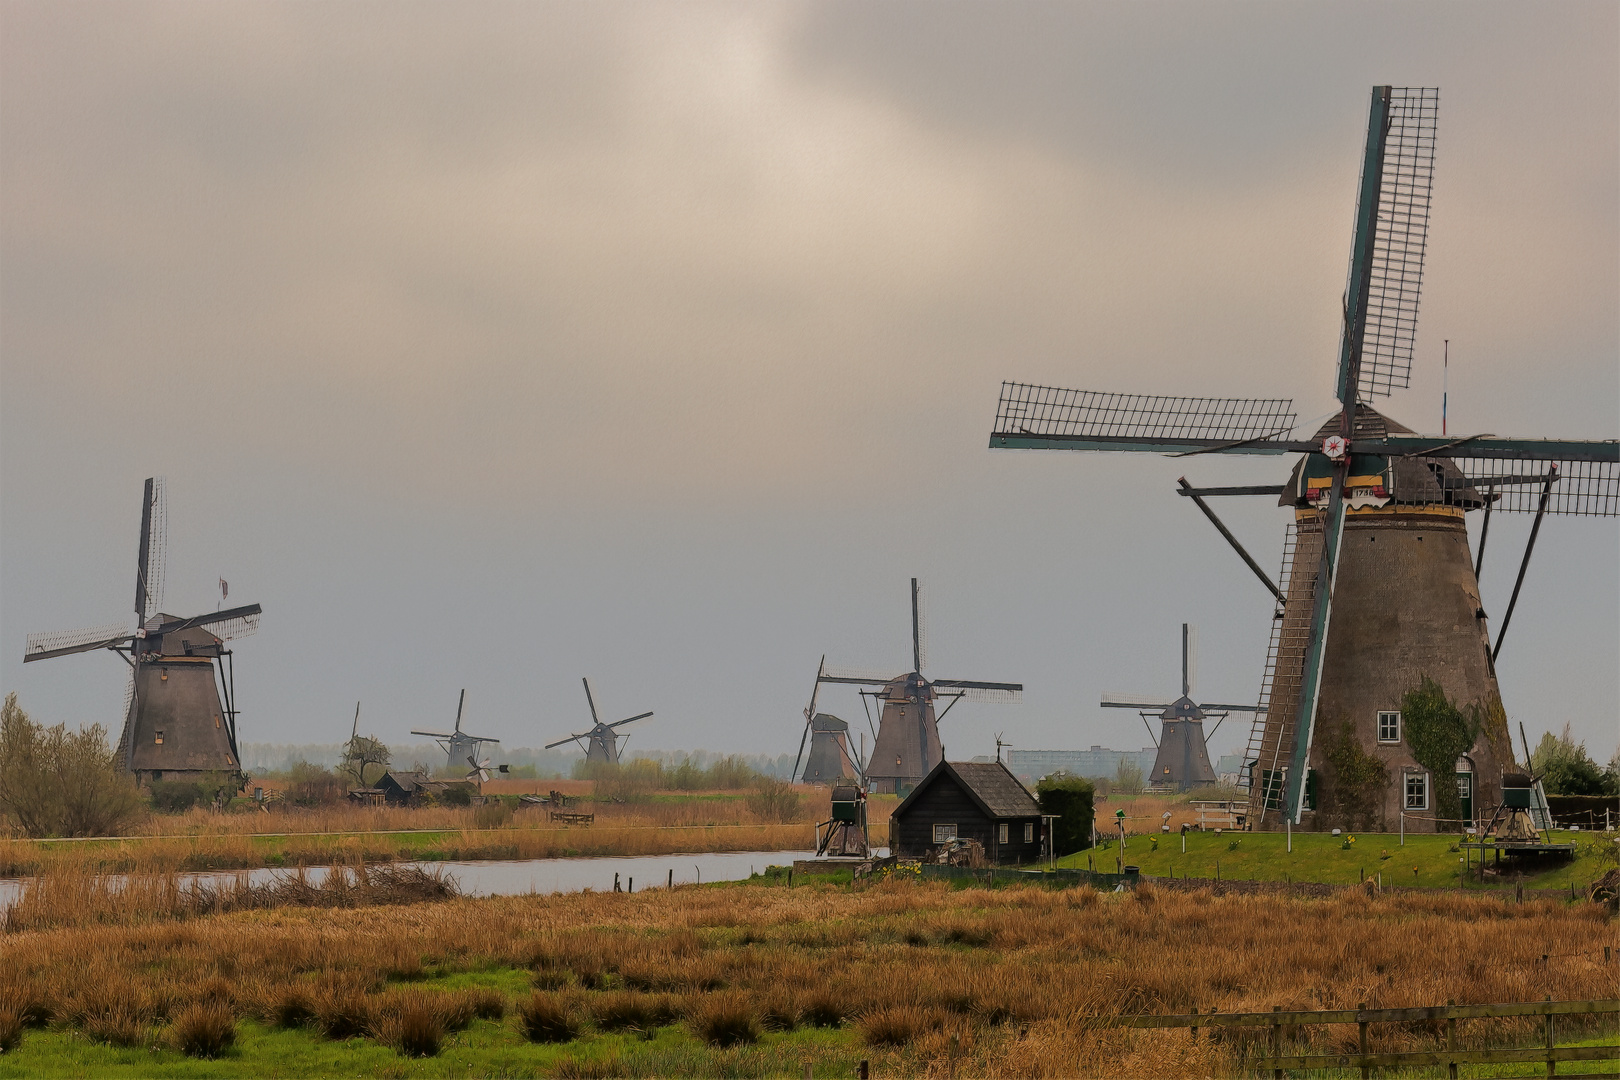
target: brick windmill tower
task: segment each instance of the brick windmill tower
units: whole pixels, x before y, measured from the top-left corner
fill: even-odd
[[[1318,431],[1299,438],[1291,400],[1177,398],[1095,393],[1004,382],[990,446],[996,448],[1147,451],[1174,455],[1243,454],[1299,455],[1286,483],[1274,486],[1195,488],[1182,479],[1180,494],[1191,497],[1278,600],[1277,611],[1245,767],[1255,827],[1324,828],[1355,815],[1388,828],[1404,815],[1406,828],[1450,831],[1501,799],[1501,776],[1515,764],[1495,666],[1544,514],[1620,514],[1620,442],[1417,434],[1374,409],[1371,400],[1408,386],[1430,207],[1438,95],[1435,89],[1373,88],[1334,386],[1339,412]],[[1281,586],[1272,582],[1208,507],[1206,496],[1276,495],[1290,515]],[[1492,511],[1530,512],[1536,516],[1511,597],[1493,639],[1477,579]],[[1429,678],[1471,718],[1471,739],[1454,760],[1419,760],[1420,743],[1401,716],[1403,696]],[[1470,550],[1465,515],[1481,514],[1478,552]]]
[[[944,757],[936,724],[963,698],[992,703],[1017,703],[1023,684],[928,678],[921,673],[927,660],[918,579],[911,579],[913,646],[913,671],[899,676],[818,673],[817,685],[829,682],[879,688],[860,692],[875,699],[882,705],[873,751],[866,763],[866,776],[870,792],[904,794],[930,772]],[[936,700],[946,699],[949,703],[936,715]]]

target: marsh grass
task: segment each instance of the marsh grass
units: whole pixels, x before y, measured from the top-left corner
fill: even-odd
[[[176,1048],[187,1056],[205,1058],[216,1058],[234,1044],[236,1033],[236,1019],[229,1006],[216,1000],[197,1002],[185,1007],[174,1018],[171,1025],[171,1038]]]
[[[864,1043],[895,1072],[998,1076],[1189,1075],[1230,1068],[1265,1034],[1228,1030],[1193,1043],[1186,1032],[1135,1032],[1106,1026],[1119,1013],[1343,1008],[1613,997],[1614,967],[1601,957],[1614,932],[1600,906],[1439,894],[1373,895],[1350,889],[1322,899],[1145,890],[1137,894],[891,882],[856,892],[820,884],[784,889],[763,885],[455,900],[432,904],[235,911],[179,919],[48,927],[0,935],[0,1010],[33,1001],[60,1026],[106,1041],[145,1044],[153,1028],[200,1002],[215,1002],[268,1023],[311,1026],[311,1037],[405,1041],[387,1025],[399,1002],[431,998],[447,1033],[496,1007],[531,974],[538,989],[517,1000],[515,1024],[531,1041],[572,1044],[567,1059],[593,1069],[612,1056],[635,1075],[716,1074],[769,1058],[780,1040],[808,1040],[851,1049]],[[1462,1048],[1530,1041],[1540,1032],[1531,1019],[1459,1027]],[[1435,1048],[1444,1035],[1423,1026],[1374,1027],[1374,1046],[1391,1050]],[[1342,1047],[1345,1028],[1292,1033],[1290,1046]],[[679,1017],[696,1038],[682,1042],[664,1028]],[[1583,1021],[1572,1018],[1560,1037],[1580,1038]],[[797,1030],[765,1034],[797,1015]]]

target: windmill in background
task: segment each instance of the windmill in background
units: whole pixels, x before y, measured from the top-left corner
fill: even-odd
[[[465,698],[465,688],[460,693],[454,726],[451,733],[437,733],[412,729],[411,734],[433,738],[447,754],[447,770],[455,769],[459,758],[476,758],[482,744],[487,742],[499,744],[500,740],[496,738],[470,735],[462,732],[461,728]]]
[[[1100,705],[1106,708],[1127,708],[1137,710],[1146,722],[1155,715],[1161,722],[1161,730],[1156,742],[1158,751],[1148,783],[1158,786],[1169,786],[1184,792],[1194,787],[1216,783],[1218,778],[1209,760],[1207,740],[1230,712],[1255,712],[1259,706],[1251,704],[1197,703],[1192,696],[1196,673],[1196,631],[1185,622],[1182,626],[1182,675],[1180,696],[1172,702],[1129,700],[1113,695],[1105,695]],[[1204,720],[1217,716],[1216,728],[1205,732]]]
[[[1020,698],[1023,684],[954,679],[930,679],[921,674],[926,660],[920,589],[916,578],[911,579],[913,671],[897,676],[819,672],[817,682],[881,687],[876,690],[861,690],[862,695],[873,697],[882,704],[873,753],[866,763],[865,774],[871,792],[904,794],[930,772],[944,757],[936,723],[962,698],[991,703],[1016,703]],[[935,702],[942,697],[950,702],[936,717]]]
[[[1346,817],[1323,746],[1344,737],[1387,763],[1404,781],[1381,792],[1371,813],[1387,825],[1408,807],[1433,807],[1433,784],[1467,784],[1485,802],[1498,801],[1502,773],[1515,767],[1495,666],[1544,514],[1620,514],[1620,442],[1416,434],[1373,409],[1370,401],[1409,384],[1432,185],[1438,90],[1373,87],[1334,384],[1336,415],[1313,434],[1299,438],[1288,399],[1219,399],[1110,394],[1004,382],[990,444],[994,448],[1138,451],[1172,454],[1299,454],[1286,485],[1200,488],[1179,484],[1278,601],[1246,764],[1250,821],[1262,828],[1282,828],[1284,821],[1325,829]],[[1426,675],[1436,678],[1450,698],[1482,713],[1482,737],[1456,762],[1456,774],[1429,775],[1404,741],[1399,716],[1401,697]],[[1280,587],[1251,558],[1203,500],[1228,495],[1271,495],[1291,512]],[[1531,534],[1494,645],[1477,580],[1493,509],[1535,513]],[[1483,510],[1478,554],[1470,553],[1464,514]],[[1424,827],[1452,829],[1430,817]]]
[[[837,716],[816,712],[816,702],[825,671],[825,657],[823,655],[809,703],[804,711],[806,723],[791,779],[813,784],[832,784],[839,781],[860,779],[865,766],[850,752],[848,724]],[[806,740],[809,744],[809,757],[805,758]],[[805,766],[802,775],[798,772],[801,762]]]
[[[140,784],[166,780],[196,780],[208,772],[239,773],[232,652],[223,643],[256,632],[262,607],[253,604],[184,619],[161,612],[166,540],[166,502],[162,478],[148,478],[144,484],[134,607],[135,627],[126,623],[79,630],[28,635],[24,663],[100,649],[116,652],[130,666],[131,675],[118,751],[119,759]]]
[[[619,740],[629,738],[628,733],[620,733],[617,729],[623,726],[652,716],[653,712],[649,711],[608,724],[600,722],[588,679],[582,679],[593,723],[592,727],[585,733],[575,734],[546,745],[546,749],[555,748],[575,741],[587,751],[585,761],[616,765],[620,762]]]

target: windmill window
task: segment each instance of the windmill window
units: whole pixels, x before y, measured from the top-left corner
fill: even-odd
[[[1378,743],[1398,743],[1400,739],[1400,713],[1396,711],[1382,711],[1377,714]]]
[[[934,824],[933,829],[933,842],[937,844],[946,843],[957,838],[957,824]]]
[[[998,843],[1005,844],[1009,842],[1009,824],[1003,823],[998,826]]]
[[[1024,828],[1024,843],[1028,844],[1034,842],[1035,827],[1033,823],[1025,823]]]
[[[164,740],[164,734],[163,730],[157,730],[155,733],[155,744],[162,744]]]
[[[1405,779],[1405,810],[1426,810],[1428,806],[1428,773],[1408,773]]]

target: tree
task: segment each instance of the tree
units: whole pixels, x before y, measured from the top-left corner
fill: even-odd
[[[1533,773],[1542,780],[1546,792],[1550,795],[1603,795],[1609,792],[1604,772],[1590,757],[1583,743],[1576,743],[1572,736],[1570,726],[1566,724],[1561,735],[1555,737],[1550,731],[1544,734],[1531,755],[1530,766]]]
[[[1089,780],[1061,771],[1041,780],[1037,785],[1037,798],[1042,814],[1055,816],[1052,826],[1054,855],[1066,855],[1090,846],[1094,813],[1095,785]]]
[[[391,765],[390,749],[374,735],[362,736],[355,734],[345,747],[344,758],[340,770],[360,787],[368,787],[365,770],[371,766],[379,766],[378,780]]]
[[[1124,794],[1139,794],[1143,789],[1144,780],[1142,768],[1132,757],[1122,756],[1117,765],[1111,790]]]
[[[13,819],[29,836],[89,836],[116,835],[141,812],[142,799],[130,776],[117,763],[115,753],[108,748],[106,729],[97,724],[70,734],[63,723],[49,729],[31,720],[11,693],[0,707],[0,812]]]

